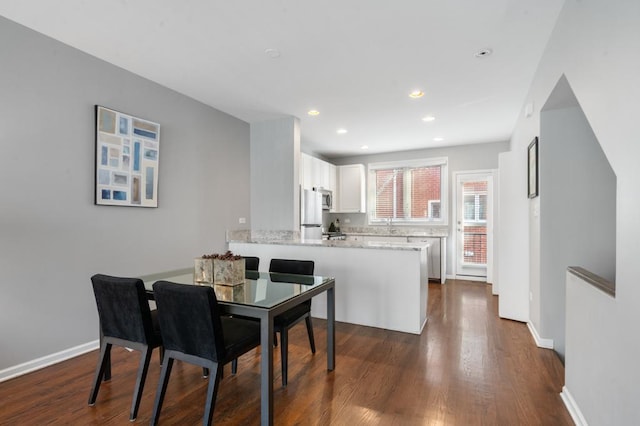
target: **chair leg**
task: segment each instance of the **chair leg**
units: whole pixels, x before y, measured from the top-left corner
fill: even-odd
[[[88,402],[88,405],[93,406],[95,404],[100,386],[101,382],[105,375],[106,366],[110,363],[110,355],[112,344],[103,342],[101,348],[93,382]]]
[[[209,378],[209,382],[207,392],[207,396],[204,416],[203,419],[203,425],[211,425],[212,423],[215,404],[220,380],[221,375],[223,367],[223,363],[217,363],[213,369],[213,376]]]
[[[151,421],[151,425],[157,425],[165,394],[169,379],[174,359],[169,356],[169,357],[165,359],[161,369],[161,373],[157,389]]]
[[[151,359],[153,349],[148,346],[142,350],[137,376],[130,413],[130,421],[134,421],[136,418],[142,395],[149,366]]]
[[[164,357],[164,353],[165,351],[163,346],[160,346],[159,349],[159,355],[160,365],[164,364],[163,363]]]
[[[210,373],[208,368],[204,367],[203,366],[202,372],[203,370],[202,377],[205,378],[209,377],[209,373]]]
[[[111,380],[111,369],[110,354],[110,350],[107,354],[107,357],[105,363],[105,367],[103,376],[102,380],[107,381]],[[104,340],[104,336],[102,331],[102,327],[100,325],[99,330],[99,337],[100,347],[104,346],[103,345]]]
[[[281,358],[281,366],[282,384],[283,388],[287,386],[288,376],[288,330],[285,326],[281,330],[280,334]]]
[[[312,317],[308,316],[305,319],[308,335],[310,345],[312,353],[315,354],[316,350],[314,336],[311,318]]]
[[[232,373],[234,376],[237,372],[238,360],[236,357],[233,361],[232,359]]]
[[[105,367],[105,373],[104,371],[103,381],[107,381],[111,380],[111,352],[109,351],[106,356]]]

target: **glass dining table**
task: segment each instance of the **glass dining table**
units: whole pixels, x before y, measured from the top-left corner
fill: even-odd
[[[322,292],[327,292],[327,369],[332,372],[335,367],[335,279],[330,277],[297,275],[251,271],[246,271],[244,283],[233,285],[194,284],[194,267],[149,275],[140,277],[143,281],[148,293],[149,299],[153,299],[152,284],[160,280],[192,285],[208,285],[213,287],[217,298],[225,313],[255,318],[260,320],[261,339],[261,425],[270,425],[274,424],[273,377],[273,321],[274,317]]]

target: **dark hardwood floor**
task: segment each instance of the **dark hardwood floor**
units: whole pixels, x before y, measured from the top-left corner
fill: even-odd
[[[525,324],[501,319],[497,315],[497,297],[491,295],[491,287],[486,284],[449,280],[446,285],[430,284],[428,325],[420,336],[340,323],[336,327],[336,371],[326,371],[326,321],[314,320],[317,354],[311,355],[304,324],[291,329],[289,349],[289,384],[287,388],[280,387],[279,350],[274,355],[275,424],[280,425],[573,425],[559,395],[563,385],[564,369],[555,352],[536,347]],[[89,408],[87,400],[97,358],[97,351],[0,384],[0,425],[91,425],[127,425],[139,353],[113,348],[113,379],[102,384],[96,405]],[[238,375],[232,376],[228,365],[221,383],[213,421],[221,425],[259,425],[260,358],[258,349],[240,358]],[[174,366],[159,424],[199,425],[202,421],[206,386],[199,368],[177,362]],[[158,357],[156,353],[150,370],[136,423],[149,424],[159,373]]]

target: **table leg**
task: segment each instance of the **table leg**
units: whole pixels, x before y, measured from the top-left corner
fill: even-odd
[[[333,371],[335,367],[335,288],[331,288],[327,290],[327,366],[329,371]]]
[[[262,318],[260,322],[261,330],[261,425],[273,425],[273,411],[274,406],[273,399],[273,318],[269,313],[267,316]]]

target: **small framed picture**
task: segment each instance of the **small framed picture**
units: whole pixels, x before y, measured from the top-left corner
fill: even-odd
[[[539,187],[538,184],[538,137],[535,137],[528,147],[528,198],[534,198],[538,196]]]

